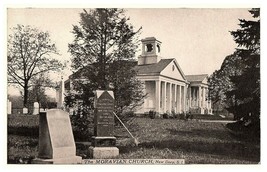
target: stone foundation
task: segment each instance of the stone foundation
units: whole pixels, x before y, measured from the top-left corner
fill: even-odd
[[[119,154],[119,149],[116,147],[89,147],[89,154],[90,158],[97,159],[103,159],[114,158],[118,156]]]

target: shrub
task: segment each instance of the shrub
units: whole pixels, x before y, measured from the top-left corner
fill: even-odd
[[[38,136],[39,134],[39,115],[8,115],[8,134],[11,134],[25,136]]]
[[[184,120],[186,119],[184,112],[183,112],[179,114],[179,119]]]
[[[178,118],[174,116],[176,116],[175,110],[173,108],[170,115],[170,118]]]
[[[163,116],[164,119],[168,119],[169,117],[167,113],[164,113]]]
[[[189,111],[186,115],[186,118],[187,120],[190,119],[192,120],[193,118],[193,113],[192,115]]]
[[[179,119],[179,114],[177,113],[176,112],[173,116],[173,118],[177,119],[178,117]]]
[[[94,115],[93,111],[85,110],[78,110],[76,114],[77,115],[74,115],[70,116],[72,126],[73,130],[73,134],[74,134],[75,141],[89,141],[91,138],[93,134],[93,130],[94,126],[93,121]]]
[[[153,119],[156,117],[156,112],[151,110],[149,112],[149,116],[152,120]]]

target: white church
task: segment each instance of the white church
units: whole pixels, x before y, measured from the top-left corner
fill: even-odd
[[[134,67],[137,72],[137,78],[144,83],[145,88],[144,92],[147,95],[142,106],[137,108],[135,114],[142,114],[147,113],[150,111],[154,111],[158,114],[171,113],[186,113],[190,112],[192,114],[212,114],[211,102],[208,97],[208,85],[207,80],[208,76],[207,74],[195,75],[185,75],[179,65],[175,58],[165,58],[161,57],[160,53],[161,49],[161,42],[154,37],[148,37],[141,40],[142,44],[142,54],[138,57],[138,61],[137,66]],[[65,82],[61,84],[61,88],[58,93],[59,106],[62,106],[64,101],[64,86],[70,88],[71,88],[72,79],[74,79],[73,74]]]

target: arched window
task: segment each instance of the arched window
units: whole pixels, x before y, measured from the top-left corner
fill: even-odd
[[[153,45],[151,44],[146,44],[146,52],[152,52],[153,50]]]
[[[157,46],[158,53],[160,53],[160,45],[158,43]]]

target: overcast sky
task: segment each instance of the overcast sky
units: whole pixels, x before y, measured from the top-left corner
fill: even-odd
[[[252,19],[248,9],[242,8],[237,9],[232,8],[228,9],[199,9],[193,8],[189,9],[184,8],[166,9],[167,8],[155,9],[134,8],[132,9],[126,9],[126,16],[130,17],[130,23],[137,29],[142,26],[142,32],[139,39],[147,37],[153,36],[162,42],[161,52],[162,58],[176,58],[185,75],[192,74],[212,74],[215,70],[220,68],[224,58],[234,52],[236,45],[232,37],[229,32],[238,29],[239,19]],[[20,9],[8,8],[7,20],[8,34],[10,34],[10,28],[18,24],[31,25],[38,28],[43,31],[48,31],[51,35],[52,40],[54,41],[61,54],[58,58],[70,61],[70,55],[68,52],[68,43],[72,42],[73,38],[72,29],[72,25],[77,25],[80,19],[79,14],[83,9],[57,8],[58,9],[47,8],[30,8],[18,8]],[[64,70],[64,80],[71,73],[71,69]],[[140,52],[139,51],[136,55],[136,60]],[[59,76],[54,79],[59,79]]]

